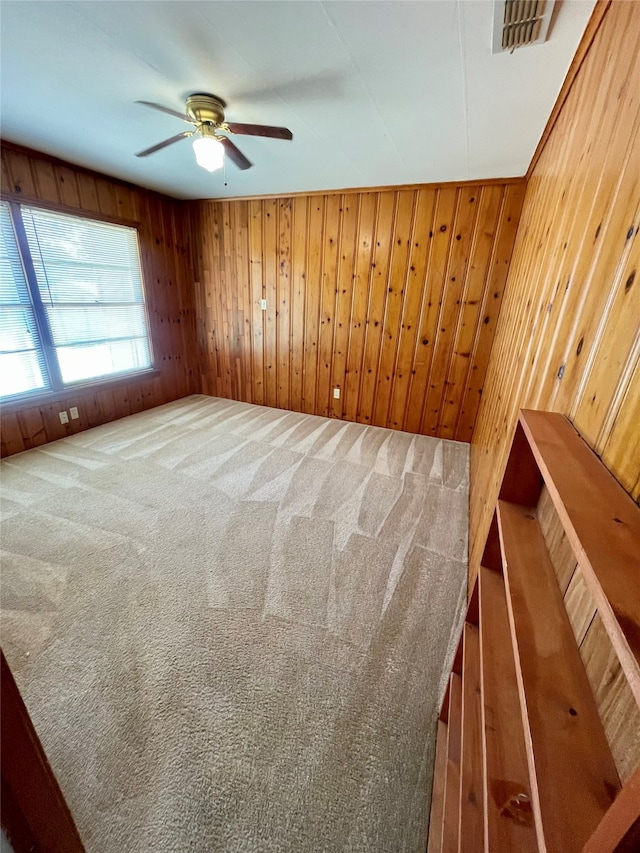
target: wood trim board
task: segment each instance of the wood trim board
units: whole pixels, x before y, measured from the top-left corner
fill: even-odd
[[[84,853],[84,847],[72,817],[3,653],[0,649],[1,681],[1,733],[2,747],[0,755],[2,786],[2,826],[16,853],[26,853],[34,850],[43,853]]]

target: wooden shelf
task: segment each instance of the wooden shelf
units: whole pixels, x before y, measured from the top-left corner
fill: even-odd
[[[432,830],[429,835],[429,840],[427,853],[440,853],[442,846],[442,838],[444,795],[448,739],[447,723],[438,719],[437,728],[436,753],[435,760],[430,819],[430,826]]]
[[[457,853],[458,849],[460,805],[460,774],[461,740],[462,682],[461,677],[456,673],[452,673],[449,688],[449,698],[447,752],[444,793],[442,839],[441,849],[442,853]]]
[[[640,765],[640,745],[632,738],[640,704],[640,511],[563,416],[555,414],[526,411],[520,415],[476,586],[472,592],[439,722],[429,853],[443,851],[623,853],[640,849],[640,769],[633,772],[634,761]],[[633,709],[625,714],[624,786],[620,778],[607,735],[612,723],[598,678],[603,674],[584,668],[592,665],[593,626],[597,621],[614,659],[608,667],[618,680],[624,679]],[[538,518],[538,501],[546,535],[550,513],[557,514],[555,533],[571,571],[562,591]],[[576,618],[576,605],[591,594],[590,617]]]
[[[634,853],[640,850],[640,819],[638,815],[638,805],[640,801],[640,766],[624,787],[622,791],[604,817],[593,835],[583,849],[583,853],[600,853],[604,851],[614,849],[620,853]]]
[[[463,631],[463,654],[461,744],[460,813],[460,840],[464,839],[466,851],[482,853],[484,847],[483,840],[484,813],[483,778],[482,721],[480,702],[480,653],[478,627],[466,622]]]
[[[533,807],[538,836],[549,850],[580,851],[617,795],[620,783],[587,676],[534,510],[499,500],[498,518],[507,592],[507,601],[527,750]]]
[[[640,537],[640,514],[637,506],[619,485],[608,470],[578,435],[568,420],[560,414],[525,410],[519,415],[521,424],[578,562],[637,702],[640,704],[640,556],[637,548]]]
[[[537,850],[526,752],[505,590],[502,574],[482,566],[479,575],[480,625],[480,647],[481,657],[483,728],[485,740],[485,848],[490,851],[518,849],[522,853],[532,853]]]

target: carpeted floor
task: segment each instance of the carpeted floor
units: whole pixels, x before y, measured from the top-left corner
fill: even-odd
[[[7,459],[2,465],[2,645],[89,852],[183,851],[423,853],[426,840],[436,707],[464,594],[467,551],[468,445],[201,396],[194,396]]]

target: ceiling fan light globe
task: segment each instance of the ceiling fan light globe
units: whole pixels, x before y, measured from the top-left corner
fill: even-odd
[[[198,165],[210,172],[214,172],[223,166],[224,156],[224,147],[216,138],[210,137],[198,137],[193,142],[193,147]]]

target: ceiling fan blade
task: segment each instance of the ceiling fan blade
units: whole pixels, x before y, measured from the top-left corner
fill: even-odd
[[[228,156],[237,167],[242,170],[246,170],[252,167],[253,165],[229,138],[220,136],[220,141],[224,147]]]
[[[344,94],[346,70],[325,70],[308,76],[290,78],[279,80],[273,79],[271,85],[253,89],[237,90],[230,92],[230,101],[235,105],[240,102],[248,104],[274,103],[284,101],[293,102],[313,100],[324,101],[340,97]]]
[[[286,128],[262,125],[226,122],[226,124],[230,132],[237,134],[276,138],[286,140],[292,140],[293,136],[292,132]]]
[[[145,157],[154,153],[185,138],[189,137],[193,135],[193,131],[185,131],[161,142],[136,154],[137,157]]]
[[[168,114],[190,123],[197,124],[194,120],[184,113],[181,113],[170,108],[152,102],[142,101],[136,101],[136,103],[144,105],[154,109]]]

